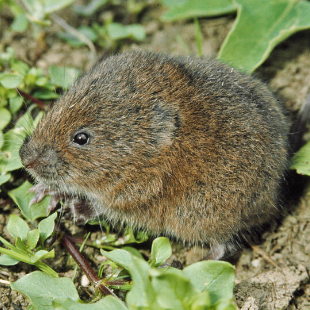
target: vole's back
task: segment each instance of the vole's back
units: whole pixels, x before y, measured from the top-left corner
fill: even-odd
[[[122,221],[158,234],[164,233],[189,242],[198,243],[207,242],[214,245],[231,243],[241,231],[247,231],[268,221],[277,214],[279,206],[279,192],[287,164],[287,149],[288,123],[281,106],[266,87],[259,82],[216,61],[208,61],[183,57],[171,57],[148,53],[127,53],[109,58],[78,80],[68,92],[56,104],[36,130],[32,138],[24,146],[21,154],[23,161],[36,156],[54,177],[52,181],[37,168],[30,171],[45,184],[57,187],[73,196],[82,195],[92,202],[90,209],[77,211],[87,217],[103,214],[113,221]],[[73,144],[76,133],[81,131],[91,137],[85,146]],[[49,149],[49,162],[53,152],[57,165],[43,164],[42,148]]]

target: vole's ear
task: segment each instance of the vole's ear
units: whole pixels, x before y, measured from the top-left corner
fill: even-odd
[[[152,122],[153,138],[155,143],[159,146],[167,146],[172,144],[174,140],[178,135],[181,124],[181,118],[178,110],[170,104],[168,104],[156,98],[152,103]]]

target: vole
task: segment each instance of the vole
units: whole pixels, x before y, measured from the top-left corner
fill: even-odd
[[[209,244],[212,250],[208,258],[219,259],[235,249],[240,236],[258,228],[277,217],[280,209],[279,194],[288,164],[289,143],[288,138],[290,124],[281,104],[263,83],[220,62],[189,57],[176,57],[146,52],[129,52],[113,56],[98,64],[75,82],[72,86],[55,104],[31,135],[27,137],[20,151],[22,162],[32,176],[37,180],[35,201],[40,201],[45,194],[51,194],[54,198],[65,197],[75,216],[87,220],[101,215],[112,223],[124,223],[150,232],[155,235],[165,235],[193,244]]]

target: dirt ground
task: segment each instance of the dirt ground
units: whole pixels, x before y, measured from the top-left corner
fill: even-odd
[[[236,282],[235,293],[237,306],[242,310],[251,309],[310,309],[310,281],[309,277],[310,263],[310,188],[305,187],[303,193],[293,202],[283,201],[284,216],[281,222],[276,224],[264,233],[259,243],[243,250],[233,262],[236,266]],[[310,31],[304,31],[293,36],[281,44],[275,49],[270,57],[255,74],[264,81],[269,84],[270,88],[282,98],[286,108],[296,114],[310,89]],[[85,47],[76,49],[59,40],[55,34],[59,29],[57,25],[47,31],[45,38],[46,46],[39,46],[31,37],[29,33],[5,35],[5,30],[11,20],[8,12],[0,12],[0,34],[2,38],[1,44],[14,47],[20,59],[30,64],[46,69],[52,64],[77,67],[85,70],[89,61],[89,50]],[[160,8],[156,7],[143,15],[142,21],[148,33],[146,41],[141,44],[134,43],[124,46],[123,49],[140,49],[172,54],[187,54],[178,43],[181,37],[191,54],[196,55],[195,32],[193,22],[182,22],[171,24],[163,24],[157,20],[161,13]],[[206,57],[215,57],[234,20],[233,16],[211,19],[204,19],[200,20],[203,36],[203,50]],[[0,268],[0,275],[0,294],[0,308],[5,309],[26,309],[27,301],[17,293],[10,290],[9,286],[5,285],[5,280],[15,280],[33,269],[28,266],[21,264],[13,268]],[[174,244],[174,257],[187,264],[197,261],[202,257],[204,250],[197,248],[185,248],[179,244]],[[58,248],[55,261],[53,263],[62,274],[69,276],[71,272],[72,260]],[[0,234],[7,238],[7,232],[3,229],[12,210],[11,206],[6,206],[0,212]],[[87,248],[86,253],[87,257],[95,269],[99,266],[103,259],[95,249]],[[68,14],[63,14],[69,23],[76,26],[78,22],[75,17]],[[75,227],[75,231],[85,235],[87,227]],[[86,290],[82,284],[78,288],[81,293]],[[94,240],[100,231],[92,234]],[[84,277],[79,276],[80,281],[85,281]],[[105,51],[98,50],[99,55]]]

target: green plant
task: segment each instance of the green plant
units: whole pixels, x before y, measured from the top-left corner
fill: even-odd
[[[265,61],[276,46],[291,35],[299,31],[310,28],[310,2],[301,0],[281,0],[275,1],[265,0],[261,1],[243,0],[212,0],[208,1],[190,0],[177,1],[173,0],[162,0],[162,3],[167,6],[168,12],[162,16],[162,20],[171,21],[196,17],[208,17],[236,13],[237,14],[234,25],[222,45],[218,55],[219,59],[242,71],[248,72],[252,72],[257,68]]]
[[[42,117],[44,113],[39,110],[37,104],[31,104],[25,111],[24,100],[20,93],[32,94],[35,98],[47,100],[56,99],[59,95],[54,91],[61,86],[65,88],[69,86],[77,76],[78,70],[71,68],[63,68],[52,66],[50,70],[51,79],[43,75],[43,71],[37,68],[31,68],[25,63],[16,59],[14,51],[11,47],[4,52],[0,53],[0,148],[0,185],[9,181],[11,177],[11,172],[20,169],[22,166],[19,156],[19,149],[24,139],[34,128]]]
[[[115,296],[108,296],[92,304],[82,303],[72,281],[68,278],[57,278],[47,273],[36,271],[31,273],[12,283],[11,287],[29,298],[33,309],[107,309],[114,310],[127,309],[143,309],[148,310],[173,309],[177,310],[186,309],[208,309],[235,310],[236,307],[233,302],[234,272],[234,267],[226,262],[205,261],[196,263],[181,270],[170,267],[160,267],[171,254],[171,248],[167,238],[158,238],[153,241],[151,259],[148,263],[144,260],[139,252],[132,248],[114,250],[110,252],[101,251],[109,260],[104,265],[110,264],[112,268],[112,273],[101,282],[121,290],[131,290],[126,294],[126,304]],[[122,280],[126,272],[132,282]]]
[[[28,29],[30,23],[32,24],[34,36],[37,37],[42,33],[44,27],[51,25],[51,21],[50,17],[52,13],[56,12],[72,4],[76,0],[21,0],[22,6],[17,1],[11,0],[6,3],[15,16],[14,22],[11,26],[11,30],[23,32]]]
[[[7,248],[0,247],[0,253],[3,253],[0,257],[0,265],[4,265],[8,266],[17,264],[21,261],[35,266],[43,271],[47,274],[53,277],[58,277],[58,274],[46,264],[42,262],[43,259],[52,258],[54,257],[54,250],[48,251],[43,248],[44,241],[54,232],[54,221],[57,215],[56,213],[40,221],[37,229],[30,230],[29,227],[25,221],[16,215],[11,215],[7,227],[8,231],[15,240],[15,245],[11,244],[0,236],[0,240]],[[40,239],[40,246],[38,243]]]
[[[291,160],[291,164],[290,169],[295,170],[296,170],[298,174],[310,176],[310,141],[309,141],[302,147],[301,147],[299,151],[295,154],[294,155]]]

